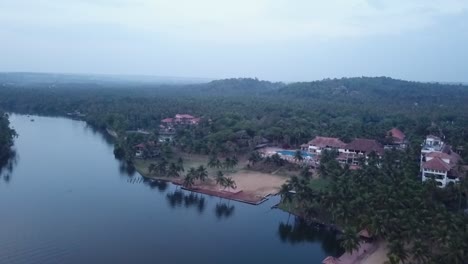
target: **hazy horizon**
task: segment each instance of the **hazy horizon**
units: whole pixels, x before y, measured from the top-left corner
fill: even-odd
[[[458,84],[468,85],[468,82],[458,81],[440,81],[436,80],[430,81],[412,80],[395,78],[391,76],[353,76],[331,77],[326,77],[319,79],[283,81],[278,81],[258,78],[256,77],[235,76],[222,78],[209,78],[185,76],[164,76],[156,75],[134,74],[90,73],[79,73],[57,72],[12,72],[0,71],[0,74],[23,74],[58,75],[73,77],[94,77],[106,79],[106,78],[110,79],[126,81],[141,81],[150,83],[153,82],[157,82],[163,84],[188,84],[205,83],[218,80],[246,78],[250,78],[254,79],[256,78],[261,81],[278,82],[286,83],[284,84],[299,82],[307,82],[322,81],[328,79],[357,78],[374,78],[385,77],[398,80],[425,83],[438,83],[460,85]]]
[[[258,78],[263,80],[288,82],[320,80],[326,78],[373,76],[383,76],[410,81],[468,83],[468,69],[463,62],[468,60],[468,1],[464,0],[404,1],[369,0],[331,1],[266,1],[223,1],[205,0],[196,2],[185,0],[170,1],[130,0],[63,1],[55,0],[34,1],[30,0],[19,0],[0,3],[0,30],[2,41],[0,72],[33,72],[46,73],[148,76],[203,79],[218,79],[244,77]]]

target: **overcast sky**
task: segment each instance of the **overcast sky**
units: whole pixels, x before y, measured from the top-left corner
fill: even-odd
[[[426,81],[459,81],[468,82],[468,0],[234,0],[230,1],[218,0],[0,0],[0,71],[26,71],[80,73],[135,74],[168,76],[220,78],[233,77],[250,77],[278,81],[299,81],[338,77],[365,76],[387,76],[404,79]]]

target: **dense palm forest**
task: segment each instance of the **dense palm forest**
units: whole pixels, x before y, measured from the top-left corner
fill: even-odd
[[[286,204],[295,204],[292,209],[307,219],[317,219],[322,222],[343,227],[342,245],[350,253],[359,247],[358,231],[365,229],[375,238],[387,240],[389,249],[389,263],[465,263],[468,259],[468,216],[462,211],[468,204],[468,182],[465,177],[459,184],[442,189],[436,187],[434,180],[422,183],[417,176],[419,169],[413,158],[415,154],[411,148],[405,152],[388,150],[381,161],[375,156],[371,157],[367,163],[363,162],[359,170],[350,170],[347,166],[343,168],[333,157],[334,153],[323,154],[319,170],[320,176],[330,182],[326,189],[313,189],[310,178],[304,175],[292,178],[282,187],[283,199]],[[294,196],[290,191],[296,191]]]
[[[206,154],[224,152],[248,152],[262,137],[285,147],[298,145],[306,142],[316,135],[335,136],[347,141],[354,137],[364,137],[383,139],[387,130],[393,127],[399,127],[415,142],[419,143],[424,136],[431,133],[444,137],[451,145],[466,151],[461,154],[467,159],[468,141],[468,87],[461,85],[409,82],[384,77],[370,78],[365,77],[359,78],[328,79],[313,82],[284,84],[250,79],[231,79],[214,81],[202,84],[171,85],[129,82],[119,83],[88,80],[69,82],[48,82],[41,80],[35,82],[31,79],[7,77],[1,75],[0,107],[10,111],[51,115],[63,115],[77,111],[85,115],[84,119],[96,127],[122,131],[140,128],[156,131],[160,120],[178,113],[186,113],[202,117],[202,123],[196,129],[179,131],[179,142],[185,151]]]
[[[14,130],[10,128],[9,123],[8,116],[5,114],[0,112],[0,164],[1,164],[10,156],[11,152],[11,147],[13,144],[13,139],[15,135],[16,135]]]

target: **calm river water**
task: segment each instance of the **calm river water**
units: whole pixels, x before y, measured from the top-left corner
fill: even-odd
[[[280,210],[271,208],[278,200],[277,196],[258,207],[179,190],[171,184],[150,184],[137,173],[131,171],[114,158],[112,145],[102,133],[95,131],[83,122],[63,118],[11,115],[9,120],[20,136],[15,140],[16,156],[9,166],[0,171],[0,263],[61,263],[237,263],[319,263],[328,255],[336,255],[337,244],[333,233],[307,226]]]

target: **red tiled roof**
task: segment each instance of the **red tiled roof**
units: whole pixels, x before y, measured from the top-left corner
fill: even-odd
[[[406,137],[404,133],[400,130],[397,128],[393,128],[387,132],[392,136],[392,137],[401,141],[403,141]]]
[[[436,157],[428,161],[423,164],[423,168],[432,170],[445,171],[450,171],[451,167],[450,165],[446,163],[438,157]]]
[[[322,137],[318,136],[316,137],[307,144],[315,146],[322,148],[328,147],[337,148],[343,148],[347,145],[339,139],[338,138],[326,137]]]
[[[436,158],[445,159],[449,159],[452,163],[452,160],[456,159],[455,157],[446,153],[442,152],[431,152],[426,155],[426,157]]]
[[[382,155],[384,152],[383,146],[378,142],[376,140],[368,139],[364,139],[356,138],[350,143],[346,145],[346,149],[360,151],[367,153],[371,153],[373,151],[377,153],[378,154]]]
[[[134,148],[145,148],[146,147],[144,143],[142,143],[135,145]]]

